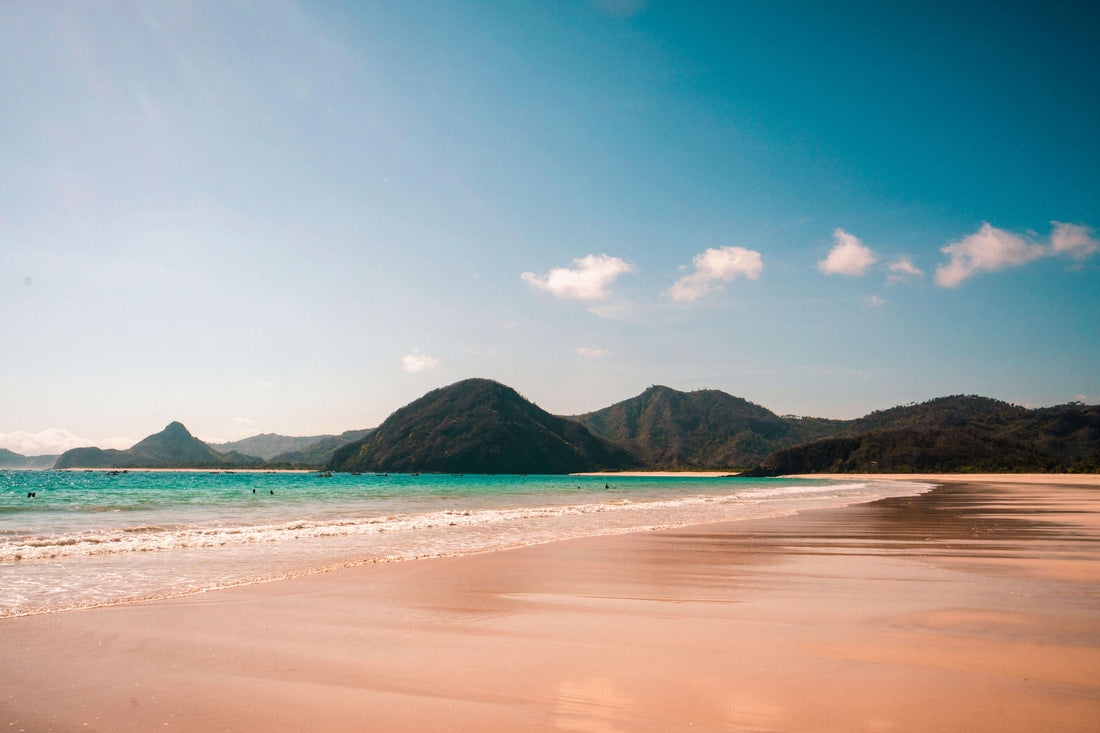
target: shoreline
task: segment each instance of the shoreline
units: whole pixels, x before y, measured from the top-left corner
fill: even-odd
[[[1100,486],[1100,473],[965,473],[947,473],[865,474],[856,473],[844,474],[795,474],[785,475],[780,478],[833,479],[846,479],[869,480],[873,479],[927,481],[942,483],[986,483],[1074,485]]]
[[[789,479],[863,480],[883,480],[949,482],[964,481],[1014,483],[1053,483],[1062,485],[1083,484],[1100,486],[1100,473],[808,473],[804,474],[785,474],[770,478]],[[568,474],[577,476],[640,477],[670,477],[731,478],[741,475],[735,470],[722,471],[624,471],[592,472]]]
[[[635,477],[639,478],[650,477],[720,478],[735,477],[738,473],[727,471],[611,471],[607,472],[583,472],[567,474],[571,476],[604,477]]]
[[[1092,730],[1100,711],[1100,502],[1091,477],[1043,475],[1044,482],[999,475],[988,481],[948,474],[929,493],[769,519],[697,525],[668,530],[576,539],[476,555],[367,566],[176,599],[0,620],[0,680],[9,694],[0,700],[0,720],[29,729],[147,730],[154,728],[268,730],[385,728],[399,731],[515,729],[611,731],[706,730]]]
[[[943,481],[990,481],[1006,483],[1031,483],[1086,484],[1100,486],[1100,474],[1094,473],[860,473],[811,473],[807,474],[785,474],[773,478],[856,480]],[[276,473],[303,474],[321,472],[325,469],[218,468],[110,468],[106,467],[86,468],[73,467],[56,469],[13,469],[18,470],[49,470],[63,472],[166,472],[189,473]],[[740,475],[737,471],[623,471],[581,472],[561,475],[585,477],[636,477],[734,478]],[[422,475],[418,474],[384,474],[389,475]],[[423,475],[448,475],[428,473]]]

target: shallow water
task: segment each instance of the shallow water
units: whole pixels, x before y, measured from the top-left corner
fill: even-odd
[[[0,471],[0,617],[171,596],[233,585],[309,573],[346,565],[470,553],[570,538],[709,522],[784,515],[806,508],[837,506],[926,491],[931,485],[916,482],[668,477],[377,475],[239,472],[111,472]]]

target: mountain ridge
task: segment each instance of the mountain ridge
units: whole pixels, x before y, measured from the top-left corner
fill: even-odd
[[[654,384],[637,396],[580,416],[553,416],[498,381],[471,378],[432,391],[392,413],[379,428],[322,437],[255,436],[274,444],[307,443],[304,449],[277,454],[268,459],[232,451],[223,453],[193,436],[177,421],[123,451],[81,447],[57,456],[54,467],[127,468],[329,467],[333,470],[488,473],[561,473],[620,468],[742,470],[758,475],[797,472],[1100,470],[1100,406],[1076,403],[1031,409],[976,395],[954,395],[873,411],[852,421],[776,415],[765,407],[718,390],[681,391]],[[27,457],[0,450],[0,467],[25,468]]]
[[[0,469],[29,470],[47,470],[52,468],[59,455],[48,455],[28,456],[0,447]]]
[[[375,428],[370,429],[348,430],[338,436],[327,436],[300,449],[281,453],[271,457],[268,461],[273,464],[304,465],[319,467],[326,465],[331,459],[336,450],[345,445],[361,440],[374,432]]]
[[[221,453],[192,435],[182,423],[174,420],[158,433],[151,434],[128,449],[123,450],[88,447],[72,449],[60,455],[54,465],[55,469],[89,468],[202,468],[258,467],[264,463],[261,459],[235,452]]]
[[[766,408],[719,390],[707,389],[685,392],[661,385],[653,385],[638,395],[598,410],[571,417],[598,435],[623,445],[653,468],[681,469],[688,468],[727,469],[759,461],[776,448],[788,446],[808,437],[815,437],[834,422],[818,418],[796,419],[782,418]]]
[[[851,421],[842,433],[777,451],[744,472],[749,476],[767,476],[797,473],[975,472],[1032,471],[1037,472],[1100,471],[1100,405],[1069,404],[1044,408],[1030,409],[975,395],[954,395],[873,412]]]
[[[263,433],[247,437],[239,440],[219,443],[207,443],[212,448],[223,453],[235,451],[274,462],[284,462],[283,454],[308,453],[311,448],[322,441],[337,442],[341,444],[360,439],[368,430],[348,430],[339,435],[290,436],[273,433]]]

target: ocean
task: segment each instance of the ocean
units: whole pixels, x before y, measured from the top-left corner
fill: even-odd
[[[169,597],[329,570],[356,564],[467,554],[578,537],[789,514],[803,509],[838,506],[924,492],[931,485],[914,481],[705,478],[700,477],[416,475],[214,472],[0,471],[0,617],[55,611]]]

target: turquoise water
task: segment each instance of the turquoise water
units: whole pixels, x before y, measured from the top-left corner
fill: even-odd
[[[319,571],[343,565],[470,553],[584,536],[787,514],[806,508],[835,506],[924,491],[928,485],[913,482],[667,477],[376,475],[240,472],[112,472],[0,471],[0,616],[67,609],[178,595]]]

